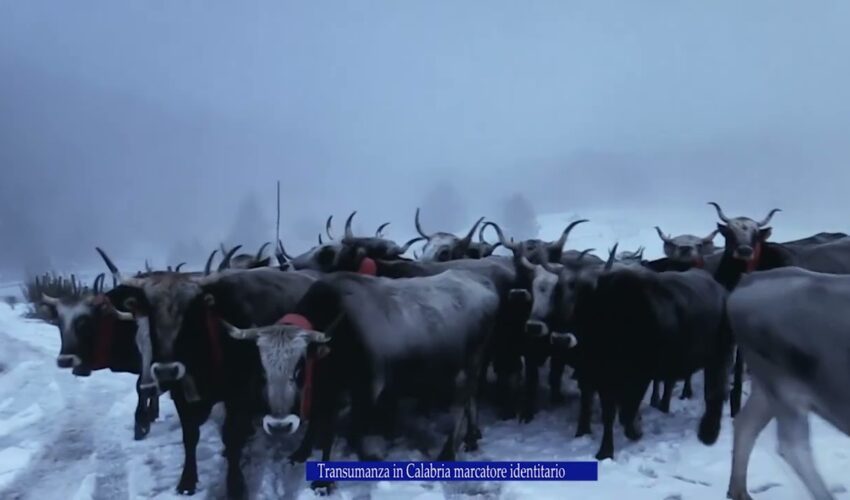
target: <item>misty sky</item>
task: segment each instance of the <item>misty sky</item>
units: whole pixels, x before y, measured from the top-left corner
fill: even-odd
[[[351,1],[297,2],[0,0],[0,230],[52,254],[57,247],[88,256],[96,243],[126,253],[196,238],[213,248],[231,228],[240,200],[257,195],[274,223],[274,180],[283,180],[283,229],[315,224],[317,233],[327,214],[360,210],[364,228],[392,218],[397,237],[410,235],[413,211],[431,185],[448,178],[468,200],[470,217],[500,214],[494,207],[515,190],[524,192],[540,211],[579,210],[584,206],[722,203],[730,212],[762,214],[771,206],[807,211],[815,219],[812,231],[850,229],[843,224],[850,172],[845,165],[850,149],[850,2],[732,1]]]

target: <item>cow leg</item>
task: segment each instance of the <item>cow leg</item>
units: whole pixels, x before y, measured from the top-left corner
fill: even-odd
[[[691,386],[692,379],[692,375],[689,375],[685,380],[683,389],[680,398],[682,400],[686,399],[690,399],[693,395],[692,384]]]
[[[141,440],[149,434],[151,421],[149,415],[147,402],[150,396],[150,390],[141,387],[142,380],[140,376],[136,383],[137,403],[134,414],[134,440]]]
[[[478,441],[483,437],[479,426],[477,401],[480,388],[480,377],[476,376],[479,373],[486,370],[486,364],[484,364],[483,350],[479,356],[473,356],[470,365],[470,386],[468,390],[466,414],[467,422],[467,431],[464,439],[465,445],[465,451],[476,451],[478,448]]]
[[[658,408],[661,412],[666,413],[670,413],[670,406],[672,397],[672,393],[675,386],[675,379],[665,379],[664,382],[664,388],[662,398],[660,404]]]
[[[643,434],[639,409],[644,396],[651,380],[645,380],[643,381],[637,381],[627,384],[624,394],[620,415],[620,423],[624,428],[624,432],[627,438],[633,441],[636,441],[642,438]]]
[[[371,389],[371,380],[365,380],[356,385],[352,392],[351,411],[351,433],[350,440],[351,444],[358,456],[359,460],[369,462],[381,461],[381,458],[367,451],[364,446],[364,438],[371,433],[372,412]]]
[[[609,388],[599,391],[602,409],[603,431],[603,435],[600,447],[596,456],[597,460],[603,460],[607,458],[613,459],[614,450],[613,435],[613,430],[617,407],[616,406],[617,401],[616,394]]]
[[[212,408],[211,404],[205,401],[197,403],[188,403],[178,391],[174,391],[172,395],[181,424],[184,450],[184,462],[182,474],[176,489],[179,494],[191,495],[195,493],[198,478],[197,471],[196,450],[200,435],[200,427],[207,419]]]
[[[745,403],[734,423],[734,435],[732,464],[727,497],[733,500],[753,500],[747,490],[747,473],[749,460],[755,443],[758,436],[773,416],[770,407],[769,402],[765,394],[754,380],[751,389],[751,394]]]
[[[525,356],[525,379],[524,402],[520,417],[520,422],[524,423],[528,423],[532,421],[537,410],[537,394],[539,386],[539,366],[542,362],[533,355],[530,354]]]
[[[591,422],[592,408],[595,391],[591,384],[581,374],[578,379],[578,383],[580,391],[580,409],[577,428],[575,436],[578,437],[591,434]]]
[[[240,463],[244,446],[252,431],[251,416],[249,412],[249,403],[240,398],[225,400],[225,407],[226,413],[222,430],[222,439],[224,446],[224,455],[227,460],[227,498],[237,499],[246,498],[245,482]]]
[[[316,376],[313,388],[314,408],[307,434],[315,433],[318,438],[322,453],[322,461],[331,461],[331,455],[336,435],[336,427],[342,388],[342,380],[334,370],[334,366],[323,361],[316,371]],[[318,495],[330,494],[335,487],[335,481],[319,480],[311,481],[311,489]],[[311,441],[307,443],[302,443],[301,447],[307,446],[308,451],[305,456],[305,461],[312,450],[312,435]]]
[[[650,400],[650,405],[655,408],[660,408],[660,380],[652,380],[652,390]]]
[[[148,404],[148,413],[150,421],[152,422],[156,421],[159,417],[159,393],[155,390],[149,399]]]
[[[452,412],[454,424],[452,429],[437,460],[440,461],[455,461],[457,449],[460,442],[463,426],[471,414],[472,390],[476,373],[466,369],[457,374],[455,381],[455,401],[453,405]]]
[[[710,445],[716,441],[720,431],[723,406],[726,399],[728,387],[728,375],[731,362],[732,345],[722,339],[717,351],[711,356],[704,369],[704,392],[705,410],[700,422],[698,432],[698,437],[702,443]]]
[[[520,371],[521,364],[518,356],[514,354],[500,354],[494,357],[493,367],[496,375],[497,399],[497,404],[499,408],[499,417],[504,420],[510,419],[516,417],[516,399],[518,383],[518,375]],[[507,348],[502,348],[507,351]]]
[[[337,418],[335,405],[327,407],[333,411],[323,411],[318,423],[322,431],[320,438],[320,446],[322,450],[322,461],[327,462],[331,460],[331,455],[336,433],[336,424]],[[324,496],[331,493],[335,488],[335,482],[326,480],[316,480],[311,482],[311,489],[318,495]]]
[[[553,353],[553,354],[550,358],[550,366],[548,379],[550,391],[550,400],[552,404],[560,404],[565,401],[565,397],[562,392],[562,380],[565,369],[565,363],[563,355]]]
[[[793,468],[815,500],[835,500],[815,466],[811,449],[808,412],[790,404],[781,403],[776,406],[778,449],[780,456]]]
[[[733,382],[733,386],[730,399],[730,413],[733,418],[736,416],[741,407],[742,389],[743,378],[744,362],[740,349],[735,349],[735,356]]]

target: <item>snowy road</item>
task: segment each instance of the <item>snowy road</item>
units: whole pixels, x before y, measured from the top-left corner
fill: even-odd
[[[13,310],[0,303],[0,499],[69,499],[178,498],[173,491],[180,473],[183,456],[179,423],[169,398],[162,398],[160,420],[154,423],[147,439],[136,443],[132,438],[133,409],[135,405],[134,376],[98,372],[87,378],[76,378],[54,366],[59,340],[55,327],[22,318],[23,306]],[[665,415],[644,406],[645,436],[639,443],[628,443],[618,428],[616,460],[600,464],[599,483],[514,482],[504,483],[342,483],[337,497],[384,499],[497,498],[506,499],[578,497],[592,499],[622,498],[656,500],[725,498],[731,451],[731,424],[727,416],[720,439],[712,448],[699,444],[694,432],[702,406],[700,401],[674,401],[672,414]],[[597,423],[594,438],[573,439],[577,401],[573,393],[564,408],[545,408],[531,424],[498,421],[486,410],[482,415],[484,437],[479,452],[465,455],[469,460],[589,460],[595,454],[601,429]],[[303,466],[290,467],[282,459],[294,443],[271,444],[259,433],[246,447],[246,474],[252,498],[312,498],[314,494],[305,488]],[[801,484],[776,454],[773,423],[762,435],[753,456],[749,483],[756,499],[787,500],[807,498]],[[850,499],[850,439],[813,417],[813,439],[818,466],[840,499]],[[224,465],[218,429],[221,414],[214,410],[213,419],[204,426],[198,451],[200,484],[196,498],[222,498]],[[389,449],[387,459],[427,459],[418,449],[438,447],[444,420],[414,419],[407,434]],[[338,446],[338,459],[354,459],[343,446]]]

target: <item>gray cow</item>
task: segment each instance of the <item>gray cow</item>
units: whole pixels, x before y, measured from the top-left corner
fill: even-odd
[[[823,274],[797,268],[789,267],[755,273],[743,277],[728,301],[728,315],[735,338],[750,367],[752,380],[751,395],[734,421],[733,457],[728,497],[734,500],[751,500],[746,481],[749,458],[758,435],[773,418],[777,419],[778,452],[799,476],[812,496],[818,500],[834,499],[814,465],[809,437],[808,413],[812,411],[846,434],[850,435],[850,397],[846,385],[850,378],[848,355],[850,351],[850,317],[847,313],[847,302],[850,295],[850,276]]]

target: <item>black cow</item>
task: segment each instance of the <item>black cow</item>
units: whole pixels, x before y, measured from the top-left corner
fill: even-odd
[[[597,459],[613,458],[613,424],[619,407],[621,423],[626,425],[626,435],[631,439],[639,439],[642,433],[639,425],[639,406],[650,382],[656,379],[672,381],[688,377],[695,371],[704,368],[706,410],[699,428],[701,440],[715,440],[720,429],[714,423],[722,411],[731,356],[732,341],[725,315],[726,290],[708,273],[698,269],[681,272],[654,272],[631,266],[613,270],[613,251],[608,262],[597,278],[578,282],[573,306],[577,343],[584,359],[582,370],[601,397],[604,432]]]
[[[224,402],[226,415],[222,430],[224,453],[228,463],[227,488],[228,496],[238,498],[245,496],[245,484],[240,465],[243,445],[252,431],[251,417],[265,408],[261,397],[262,381],[261,364],[256,348],[234,340],[221,329],[221,319],[234,324],[246,326],[271,322],[288,312],[315,279],[305,273],[280,271],[271,267],[246,270],[228,270],[203,277],[187,276],[175,273],[154,273],[144,278],[123,279],[114,264],[102,253],[109,269],[120,283],[116,290],[116,305],[132,312],[139,324],[149,324],[153,344],[152,374],[161,388],[170,390],[181,422],[185,457],[183,471],[176,490],[182,494],[194,494],[197,482],[196,450],[200,427],[207,419],[213,405],[218,402]]]
[[[492,226],[497,233],[500,244],[512,252],[512,262],[515,270],[516,278],[509,295],[510,299],[511,316],[518,318],[519,330],[513,334],[518,338],[513,342],[519,349],[517,354],[521,355],[524,361],[525,384],[523,402],[520,412],[520,421],[529,422],[533,419],[538,407],[537,394],[539,383],[539,369],[546,360],[550,360],[549,382],[551,399],[554,404],[562,401],[561,382],[566,362],[563,350],[552,345],[546,337],[522,335],[522,328],[528,328],[526,323],[530,313],[532,302],[531,288],[534,280],[534,269],[522,261],[529,257],[534,263],[551,262],[563,262],[571,268],[592,264],[596,261],[592,258],[586,258],[591,250],[580,252],[564,252],[563,248],[571,231],[578,225],[588,221],[583,219],[572,222],[567,226],[558,240],[547,242],[540,240],[528,240],[521,242],[508,241],[500,227],[494,222],[486,222],[485,227]]]
[[[138,330],[132,316],[114,309],[111,301],[115,293],[113,289],[105,293],[102,289],[104,274],[95,279],[92,294],[75,299],[60,299],[43,295],[42,300],[52,313],[54,323],[59,329],[61,341],[60,352],[56,360],[58,368],[71,369],[75,376],[89,376],[92,371],[107,369],[119,373],[130,373],[140,375],[136,382],[137,404],[134,416],[134,440],[143,439],[149,432],[151,423],[159,417],[159,393],[150,373],[151,351],[149,332],[143,329]]]
[[[291,429],[303,418],[311,418],[302,448],[292,459],[301,461],[308,457],[315,438],[321,442],[323,461],[330,460],[342,395],[351,395],[352,441],[360,460],[373,461],[378,459],[364,450],[363,437],[371,432],[375,404],[384,391],[392,393],[404,392],[409,386],[433,389],[434,379],[447,375],[455,382],[454,426],[437,460],[453,461],[466,422],[466,447],[473,449],[479,437],[475,397],[488,343],[499,309],[499,293],[490,280],[477,273],[451,270],[433,276],[412,278],[389,279],[345,272],[335,273],[316,282],[282,324],[245,330],[230,328],[233,337],[257,340],[268,379],[278,381],[279,386],[269,386],[269,397],[278,399],[272,406],[280,413],[271,417]],[[314,398],[308,415],[295,408],[297,388],[292,376],[302,359],[315,383],[310,393],[303,394],[301,411],[305,411],[304,399]],[[313,483],[314,487],[331,486],[327,483]]]

